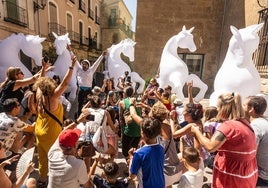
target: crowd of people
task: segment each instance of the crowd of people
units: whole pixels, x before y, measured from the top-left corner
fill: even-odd
[[[7,79],[1,84],[0,103],[0,187],[6,188],[13,187],[45,187],[54,188],[63,187],[67,188],[92,187],[128,187],[131,180],[137,187],[152,188],[168,188],[172,187],[185,188],[192,187],[199,188],[203,187],[204,167],[212,168],[213,178],[211,187],[228,188],[243,186],[250,188],[258,186],[268,186],[268,151],[266,147],[268,140],[268,118],[263,116],[267,106],[265,99],[259,96],[248,96],[243,104],[239,93],[225,93],[219,96],[217,107],[204,107],[193,100],[192,88],[193,83],[187,83],[188,89],[188,102],[182,101],[172,91],[172,87],[168,85],[163,88],[159,87],[157,78],[152,78],[142,94],[137,94],[131,83],[131,78],[128,72],[118,78],[104,78],[102,87],[93,86],[93,75],[107,52],[103,52],[99,58],[92,64],[87,60],[78,61],[73,54],[69,68],[64,78],[60,81],[58,75],[51,78],[46,76],[46,72],[54,69],[48,61],[43,61],[41,69],[30,78],[25,78],[19,67],[10,67],[7,71]],[[22,176],[17,177],[15,172],[21,155],[28,149],[33,147],[37,150],[39,179],[28,178],[29,174],[33,172],[35,164],[31,162],[27,165]],[[75,119],[69,116],[71,105],[64,96],[71,78],[74,73],[74,65],[78,65],[77,76],[78,92],[77,90],[78,108]],[[121,147],[128,169],[124,170],[125,178],[118,179],[121,170],[115,160]],[[99,176],[95,171],[97,166],[103,169],[103,175]],[[114,86],[113,79],[119,79],[118,85]]]

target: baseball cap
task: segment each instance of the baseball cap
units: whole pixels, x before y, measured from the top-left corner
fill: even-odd
[[[81,130],[76,128],[77,129],[66,129],[61,132],[59,136],[59,144],[64,147],[71,147],[75,146],[81,133]]]

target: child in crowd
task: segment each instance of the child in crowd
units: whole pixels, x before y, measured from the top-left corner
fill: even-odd
[[[146,118],[141,122],[141,133],[142,139],[145,143],[145,145],[137,150],[136,151],[134,147],[129,150],[130,163],[129,174],[131,179],[134,179],[137,175],[139,187],[148,188],[156,187],[159,188],[165,188],[164,169],[164,149],[161,145],[156,143],[156,138],[161,132],[161,123],[159,120]]]
[[[204,169],[202,168],[200,168],[200,158],[198,150],[193,147],[185,147],[182,153],[182,160],[187,171],[183,173],[179,182],[175,187],[180,188],[202,188],[203,183]]]
[[[128,186],[128,178],[122,179],[117,179],[119,174],[119,167],[117,163],[113,162],[109,162],[105,164],[103,169],[104,171],[103,177],[97,176],[99,175],[94,175],[96,167],[100,159],[100,155],[98,154],[90,170],[89,175],[93,182],[93,183],[96,187],[115,188],[127,188]]]
[[[203,135],[210,139],[212,139],[211,138],[218,127],[219,127],[220,123],[221,122],[217,121],[217,116],[218,112],[217,108],[213,106],[210,106],[206,108],[204,114]],[[216,152],[210,153],[210,156],[206,159],[204,160],[204,164],[208,167],[212,169],[213,169],[214,157],[215,159]]]

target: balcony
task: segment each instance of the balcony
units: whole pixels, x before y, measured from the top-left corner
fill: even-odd
[[[94,11],[89,8],[88,9],[88,17],[92,19],[93,21],[94,19]]]
[[[115,28],[119,29],[123,32],[130,38],[132,39],[134,34],[134,32],[124,23],[123,19],[119,18],[112,18],[110,17],[108,21],[108,27],[111,28],[115,29]]]
[[[97,42],[95,41],[91,38],[86,37],[81,35],[77,32],[75,32],[71,30],[67,30],[66,27],[63,26],[56,23],[48,23],[48,32],[50,37],[52,36],[52,32],[56,33],[58,35],[63,35],[67,33],[69,33],[69,37],[72,42],[72,43],[79,44],[79,45],[88,47],[89,49],[93,49],[100,50],[97,47]]]
[[[18,5],[8,1],[3,1],[5,9],[4,12],[4,21],[13,23],[21,26],[26,27],[28,26],[27,13],[26,9],[19,7]]]

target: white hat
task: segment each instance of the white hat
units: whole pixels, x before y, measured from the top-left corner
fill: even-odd
[[[99,95],[101,92],[101,88],[97,86],[94,86],[94,87],[92,91],[93,94],[95,95]]]
[[[179,106],[183,104],[183,103],[180,99],[176,98],[173,103],[174,104]]]

